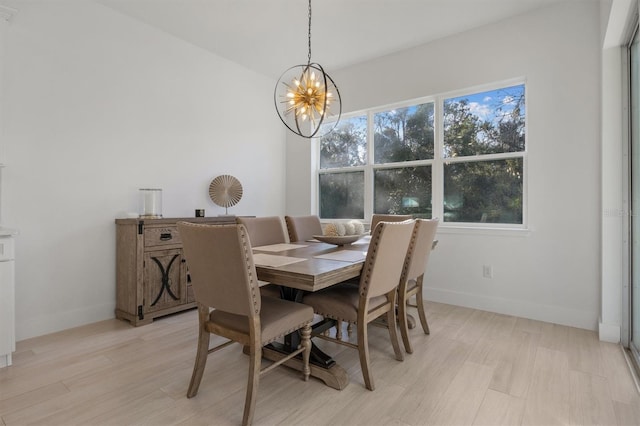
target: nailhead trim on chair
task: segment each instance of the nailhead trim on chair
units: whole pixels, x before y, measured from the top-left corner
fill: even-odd
[[[385,223],[380,222],[382,223],[378,224],[381,225],[381,231],[378,233],[375,241],[371,241],[369,245],[369,251],[375,260],[377,253],[381,234],[384,230]],[[369,264],[366,271],[364,271],[364,282],[363,280],[364,285],[361,287],[360,292],[361,296],[366,296],[367,288],[372,271],[372,267],[375,262],[369,262]]]
[[[257,297],[261,297],[259,294],[259,290],[257,291],[258,286],[253,275],[253,271],[251,265],[250,259],[251,259],[250,252],[248,244],[249,239],[245,227],[240,227],[241,233],[240,231],[241,240],[245,258],[245,262],[247,266],[247,272],[251,286],[252,299],[254,308],[254,313],[257,314],[259,313],[258,302]]]
[[[420,224],[417,220],[412,234],[407,252],[408,253],[413,251],[415,246],[419,228]],[[401,275],[401,279],[406,279],[406,274],[407,276],[408,272],[410,261],[409,256],[405,256],[405,260],[403,268]]]
[[[279,338],[286,335],[298,330],[302,328],[303,326],[312,324],[312,321],[308,321],[300,324],[296,327],[294,327],[288,330],[280,335],[276,336],[272,339],[266,341],[260,342],[263,346],[275,341]]]

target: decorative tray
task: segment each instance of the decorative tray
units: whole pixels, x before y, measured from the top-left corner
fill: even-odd
[[[340,236],[318,235],[314,235],[313,238],[319,241],[330,244],[337,245],[341,245],[350,244],[354,242],[363,237],[363,235],[350,235]]]

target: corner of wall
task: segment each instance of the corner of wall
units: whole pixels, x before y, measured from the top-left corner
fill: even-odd
[[[620,326],[616,325],[606,324],[600,321],[598,326],[598,330],[599,340],[605,342],[616,343],[620,343]]]

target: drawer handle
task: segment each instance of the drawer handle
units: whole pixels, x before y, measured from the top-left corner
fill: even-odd
[[[163,241],[168,241],[172,239],[172,234],[170,233],[161,233],[160,236],[160,240]]]

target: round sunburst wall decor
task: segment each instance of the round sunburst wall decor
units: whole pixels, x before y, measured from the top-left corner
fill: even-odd
[[[243,189],[239,180],[233,176],[229,175],[221,175],[213,179],[209,187],[209,194],[212,201],[217,205],[225,208],[225,214],[227,214],[228,208],[234,206],[241,200],[243,193]]]

